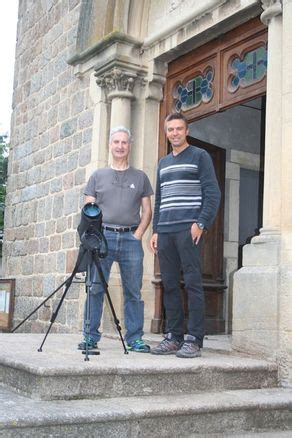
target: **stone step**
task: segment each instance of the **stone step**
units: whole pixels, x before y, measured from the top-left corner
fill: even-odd
[[[31,399],[2,388],[0,392],[0,436],[7,438],[27,437],[32,438],[49,437],[113,437],[126,438],[147,437],[178,437],[182,436],[191,437],[202,436],[229,436],[233,435],[246,436],[245,432],[261,433],[271,430],[277,433],[289,430],[292,434],[292,391],[284,388],[239,390],[189,394],[179,394],[163,396],[125,397],[91,400],[60,400],[42,401]]]
[[[42,339],[42,335],[20,334],[0,335],[0,381],[5,385],[33,398],[43,400],[129,397],[138,396],[184,394],[198,393],[205,391],[219,391],[242,389],[270,388],[277,386],[277,367],[272,363],[256,359],[232,355],[228,352],[215,353],[211,351],[203,351],[202,357],[194,359],[181,359],[174,356],[155,356],[150,354],[136,353],[124,354],[120,342],[116,340],[104,338],[100,344],[100,356],[91,356],[89,362],[84,362],[84,357],[76,348],[79,339],[78,335],[52,335],[48,340],[43,352],[36,351]]]

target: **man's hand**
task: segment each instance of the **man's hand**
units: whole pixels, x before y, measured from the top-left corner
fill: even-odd
[[[193,223],[191,229],[191,233],[193,242],[196,246],[199,243],[201,236],[203,232],[203,230],[198,227],[197,223]]]
[[[143,234],[139,229],[139,227],[133,234],[136,239],[138,240],[142,240]]]
[[[157,254],[157,246],[158,234],[156,233],[154,233],[151,238],[150,241],[150,247],[154,254]]]

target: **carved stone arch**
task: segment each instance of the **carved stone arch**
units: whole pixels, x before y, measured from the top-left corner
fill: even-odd
[[[127,33],[132,36],[138,39],[144,39],[147,33],[148,21],[149,10],[150,2],[149,0],[130,0],[129,3],[128,24]]]

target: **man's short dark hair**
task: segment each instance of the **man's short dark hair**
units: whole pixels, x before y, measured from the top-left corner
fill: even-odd
[[[188,122],[186,118],[183,114],[179,113],[170,113],[165,119],[164,127],[166,132],[166,123],[173,120],[183,120],[185,124],[186,128],[188,128]]]

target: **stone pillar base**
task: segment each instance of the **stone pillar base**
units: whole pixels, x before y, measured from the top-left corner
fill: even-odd
[[[265,357],[271,359],[276,359],[278,349],[279,307],[280,270],[279,263],[280,235],[269,232],[262,231],[263,234],[252,239],[251,244],[246,245],[243,249],[243,267],[234,275],[233,310],[233,320],[232,343],[233,349],[242,351],[247,353]]]

